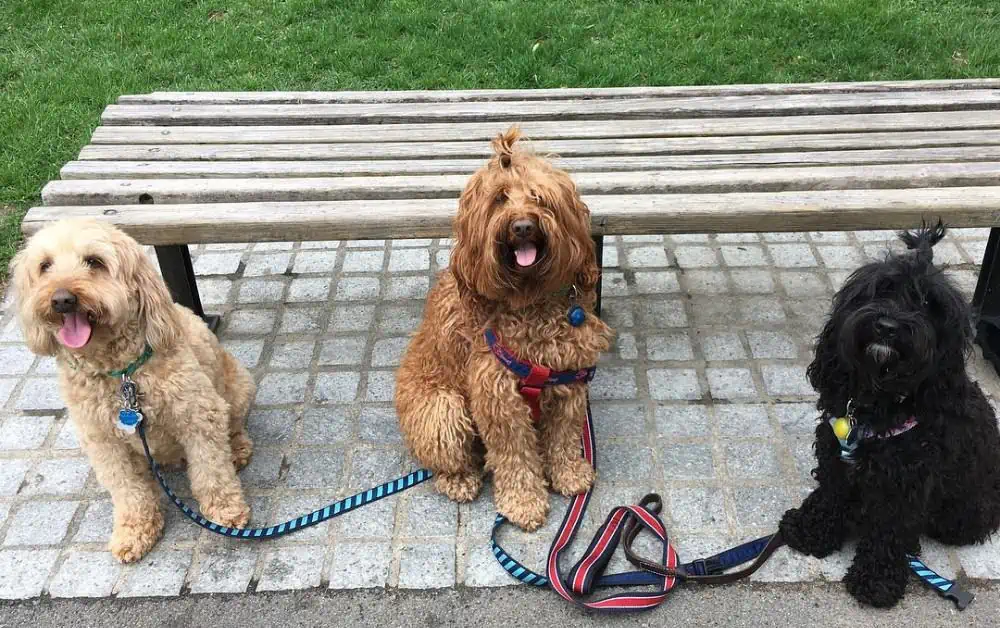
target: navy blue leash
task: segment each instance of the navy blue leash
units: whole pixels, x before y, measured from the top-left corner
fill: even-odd
[[[266,528],[232,528],[210,521],[188,506],[174,494],[167,484],[158,465],[152,457],[144,431],[144,422],[140,421],[136,427],[152,472],[163,490],[175,505],[190,519],[200,527],[220,535],[236,538],[248,538],[259,539],[279,537],[321,523],[358,508],[406,490],[422,483],[432,477],[432,473],[425,469],[418,470],[396,479],[338,501],[300,517]]]

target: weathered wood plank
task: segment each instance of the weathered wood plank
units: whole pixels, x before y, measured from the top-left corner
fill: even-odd
[[[844,93],[861,93],[887,91],[913,91],[990,89],[1000,87],[1000,79],[974,79],[915,81],[809,83],[789,84],[754,84],[687,86],[644,86],[613,88],[515,89],[370,91],[226,92],[154,92],[146,94],[120,96],[118,102],[124,104],[184,104],[191,103],[214,104],[289,103],[377,103],[400,102],[448,102],[617,98],[754,95],[781,94]]]
[[[854,190],[758,193],[599,196],[586,199],[592,211],[594,232],[603,235],[638,234],[881,229],[906,227],[940,217],[954,227],[1000,226],[1000,187],[949,188],[894,190]],[[30,235],[48,221],[69,216],[98,218],[120,225],[145,244],[302,240],[375,239],[449,236],[456,203],[453,199],[429,199],[406,201],[340,201],[157,206],[153,205],[116,206],[38,207],[29,210],[21,229]]]
[[[252,177],[269,178],[470,174],[483,165],[483,159],[436,159],[430,160],[315,161],[104,161],[100,160],[70,161],[61,170],[62,179],[243,178]],[[719,168],[886,164],[967,162],[1000,160],[1000,146],[976,146],[915,149],[886,149],[718,154],[671,156],[613,156],[552,159],[554,164],[572,173],[715,169]]]
[[[891,133],[861,133],[662,138],[573,140],[545,140],[530,142],[529,146],[541,154],[556,154],[563,157],[635,155],[703,154],[727,152],[761,152],[789,150],[833,150],[879,148],[911,148],[953,146],[1000,145],[1000,133],[986,133],[976,130]],[[222,161],[284,160],[451,159],[488,158],[492,153],[489,143],[484,141],[470,142],[450,142],[301,144],[121,145],[90,145],[83,148],[78,157],[82,160],[201,160]]]
[[[1000,129],[1000,110],[988,111],[928,112],[858,115],[830,115],[730,118],[698,118],[692,119],[538,122],[523,123],[522,130],[526,136],[535,140],[746,135],[808,133],[845,133],[889,131]],[[500,123],[429,123],[384,125],[230,126],[101,126],[96,129],[90,142],[94,144],[214,144],[384,142],[455,141],[489,140],[508,126]]]
[[[106,205],[139,204],[142,200],[156,204],[363,200],[457,198],[468,180],[463,174],[453,176],[223,179],[66,180],[49,182],[42,190],[42,200],[47,205]],[[900,165],[729,170],[596,173],[582,173],[574,177],[582,195],[659,194],[792,191],[796,190],[883,189],[977,186],[1000,186],[1000,162],[989,163]]]
[[[863,94],[820,94],[671,98],[645,98],[614,100],[513,101],[507,102],[243,105],[108,105],[102,116],[103,124],[204,125],[237,124],[345,124],[461,121],[469,122],[506,121],[632,119],[834,114],[974,110],[1000,108],[1000,90],[960,90],[955,91],[905,92],[878,92]]]

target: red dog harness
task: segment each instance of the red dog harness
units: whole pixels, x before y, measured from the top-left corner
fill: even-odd
[[[514,353],[500,343],[496,333],[491,330],[487,329],[484,334],[485,339],[491,351],[500,362],[520,379],[519,392],[531,409],[533,419],[537,421],[541,417],[540,399],[541,389],[547,386],[563,385],[588,382],[593,379],[596,370],[596,366],[589,367],[584,369],[564,371],[555,371],[532,362],[519,360]]]

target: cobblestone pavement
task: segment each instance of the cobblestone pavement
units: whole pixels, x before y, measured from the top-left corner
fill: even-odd
[[[666,521],[683,557],[707,553],[773,530],[783,510],[800,500],[810,489],[813,394],[803,375],[813,341],[834,290],[861,261],[884,250],[892,234],[879,232],[607,238],[605,253],[604,312],[618,333],[616,349],[604,357],[592,390],[600,466],[596,501],[584,533],[588,537],[609,508],[655,490],[666,497]],[[174,596],[187,592],[236,592],[315,588],[498,586],[512,583],[489,552],[488,534],[493,517],[489,492],[472,504],[456,506],[424,486],[276,542],[229,541],[198,529],[169,508],[166,536],[143,562],[122,568],[105,549],[111,526],[110,504],[80,451],[57,390],[53,362],[28,353],[6,303],[0,335],[0,598]],[[448,263],[448,241],[415,240],[203,246],[193,250],[205,308],[224,314],[221,335],[226,346],[255,373],[260,387],[248,424],[257,452],[242,476],[258,525],[289,518],[417,467],[403,450],[391,403],[395,368],[409,332],[416,327],[433,274]],[[926,562],[946,575],[1000,579],[1000,553],[996,545],[950,550],[926,541]],[[956,230],[934,250],[936,259],[954,265],[950,273],[971,298],[988,231]],[[782,550],[753,578],[769,581],[837,580],[843,575],[850,553],[816,562]],[[508,531],[503,541],[510,553],[539,568],[567,500],[555,496],[549,524],[536,534]],[[972,365],[994,396],[1000,391],[994,373],[977,358]],[[190,494],[182,472],[169,477],[180,495]]]

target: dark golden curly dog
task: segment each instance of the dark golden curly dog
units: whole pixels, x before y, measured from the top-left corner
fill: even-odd
[[[530,531],[544,524],[549,510],[547,486],[565,495],[581,494],[592,486],[594,471],[581,455],[580,436],[586,417],[587,390],[584,383],[543,388],[540,399],[541,415],[537,422],[518,390],[519,380],[492,355],[482,335],[488,327],[520,358],[561,371],[595,366],[600,353],[608,349],[613,333],[593,312],[599,272],[590,230],[590,214],[569,175],[516,144],[521,133],[514,127],[493,140],[494,157],[471,177],[460,199],[450,268],[442,272],[428,298],[423,321],[407,349],[398,372],[395,400],[404,439],[413,455],[436,474],[435,488],[456,501],[474,500],[482,486],[483,466],[493,474],[497,510],[521,527]],[[587,312],[583,324],[574,328],[566,316],[573,300]]]

